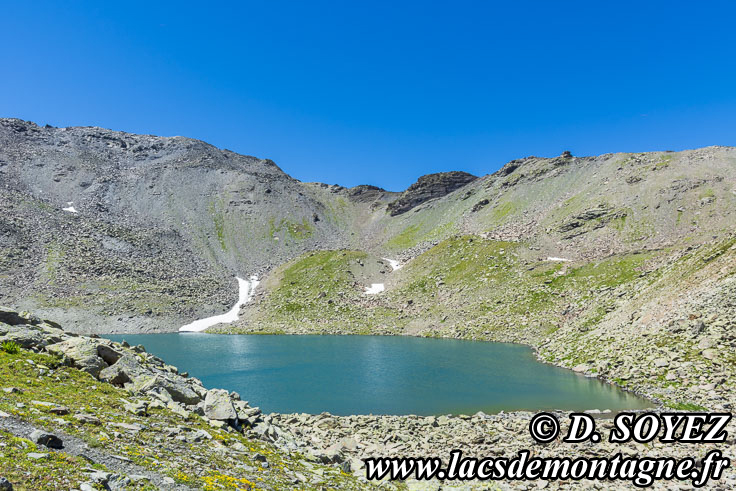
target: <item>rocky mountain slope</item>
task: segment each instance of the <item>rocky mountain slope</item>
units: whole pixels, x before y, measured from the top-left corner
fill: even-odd
[[[334,248],[357,245],[356,218],[375,201],[387,200],[391,193],[376,194],[334,186],[303,184],[287,176],[273,162],[220,150],[199,141],[179,137],[167,138],[127,134],[96,128],[43,128],[20,120],[0,119],[0,228],[1,254],[0,301],[53,314],[74,326],[104,321],[111,330],[174,329],[185,320],[217,311],[232,303],[234,277],[261,273],[302,252],[318,248]]]
[[[480,178],[457,172],[424,176],[402,193],[391,193],[369,185],[352,188],[298,182],[281,171],[273,162],[217,149],[203,142],[180,137],[166,138],[124,133],[95,128],[52,128],[12,119],[0,119],[0,235],[1,251],[0,301],[54,315],[72,327],[104,322],[108,331],[170,330],[196,317],[220,311],[236,298],[234,275],[265,274],[285,262],[313,250],[354,249],[380,256],[409,258],[454,235],[477,234],[491,239],[523,243],[535,252],[529,260],[550,256],[586,261],[639,250],[698,244],[732,230],[736,150],[722,146],[678,153],[616,154],[580,158],[565,154],[552,160],[532,157],[507,163],[499,172]]]

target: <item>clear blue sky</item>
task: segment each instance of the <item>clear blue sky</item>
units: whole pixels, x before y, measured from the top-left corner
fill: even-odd
[[[736,145],[736,2],[573,1],[331,2],[163,2],[140,2],[3,2],[0,18],[0,115],[60,126],[91,125],[140,133],[191,136],[238,152],[272,159],[295,178],[353,186],[364,182],[395,190],[406,188],[419,174],[458,169],[481,175],[495,171],[508,160],[529,155],[554,156],[568,149],[578,156],[620,151],[674,150],[711,145]]]

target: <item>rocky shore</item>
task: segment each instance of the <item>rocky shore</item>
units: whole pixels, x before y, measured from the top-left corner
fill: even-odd
[[[532,412],[446,416],[348,416],[293,414],[264,414],[236,394],[223,389],[205,388],[201,382],[150,354],[144,348],[66,332],[58,324],[4,308],[0,312],[0,343],[13,342],[24,352],[52,355],[59,365],[55,368],[20,358],[12,363],[34,373],[37,381],[57,377],[66,369],[79,374],[90,386],[80,396],[90,401],[84,407],[70,407],[56,401],[54,384],[44,388],[47,400],[29,402],[36,412],[23,413],[26,403],[12,402],[31,388],[16,388],[20,380],[2,378],[0,430],[15,427],[7,421],[29,421],[46,425],[42,430],[29,437],[42,448],[63,445],[57,435],[75,428],[82,439],[102,439],[106,448],[146,470],[167,469],[157,487],[174,487],[194,484],[193,477],[212,480],[211,466],[216,465],[220,476],[240,473],[238,478],[260,487],[254,475],[277,471],[272,489],[295,486],[311,489],[330,485],[345,489],[375,486],[417,489],[490,488],[482,483],[371,482],[365,481],[364,457],[440,457],[448,460],[450,450],[461,450],[465,456],[485,457],[512,456],[525,448],[537,456],[591,457],[612,455],[665,457],[701,457],[715,447],[732,457],[734,438],[722,445],[607,443],[566,444],[558,440],[542,445],[530,437],[528,427]],[[554,487],[611,489],[631,487],[625,482],[605,483],[540,481],[536,483],[511,482],[497,483],[504,488]],[[91,470],[85,485],[101,484],[111,489],[123,489],[138,482],[129,475]],[[116,409],[98,406],[99,391],[108,391],[119,401]],[[611,431],[611,414],[593,412],[603,435]],[[736,475],[731,469],[713,488],[727,489],[736,486]],[[557,412],[565,432],[569,413]],[[655,483],[655,488],[672,489],[674,482]],[[282,463],[273,466],[276,454]],[[730,436],[736,428],[729,425]]]

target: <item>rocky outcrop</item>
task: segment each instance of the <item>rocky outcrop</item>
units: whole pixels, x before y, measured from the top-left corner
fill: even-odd
[[[388,204],[387,209],[391,217],[404,213],[421,204],[429,200],[442,197],[478,179],[477,177],[465,172],[456,171],[424,175],[421,177],[405,191],[394,201]]]
[[[100,372],[109,365],[99,355],[98,347],[102,343],[95,339],[80,337],[73,337],[47,347],[46,351],[70,359],[74,366],[86,372],[95,377],[99,376]]]
[[[142,346],[131,347],[124,343],[117,343],[101,338],[82,336],[64,331],[55,324],[7,309],[1,308],[5,319],[12,319],[16,324],[12,325],[0,322],[0,343],[11,340],[23,348],[52,354],[60,358],[68,365],[85,372],[97,379],[124,389],[133,395],[151,397],[157,406],[161,404],[186,418],[193,413],[200,414],[215,424],[238,428],[249,428],[262,422],[260,409],[251,407],[236,394],[220,389],[207,390],[198,379],[179,374],[176,368],[166,364],[159,358],[146,352]],[[127,404],[125,409],[134,414],[145,414],[150,405],[138,402]],[[88,415],[79,412],[75,418],[88,424],[98,424]],[[262,425],[259,436],[268,439],[274,432],[263,431]],[[59,412],[69,413],[68,409],[59,407]],[[19,319],[25,319],[28,324],[22,324]]]
[[[347,195],[350,200],[357,202],[369,203],[380,199],[386,192],[385,190],[376,186],[368,185],[360,185],[347,189]]]

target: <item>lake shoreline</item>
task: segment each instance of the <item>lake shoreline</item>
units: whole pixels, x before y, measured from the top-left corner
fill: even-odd
[[[614,412],[657,407],[656,403],[594,377],[588,377],[548,363],[541,363],[535,350],[524,344],[408,336],[295,335],[245,335],[231,341],[206,333],[192,335],[170,334],[117,335],[105,336],[113,341],[145,345],[150,352],[198,377],[208,384],[244,393],[264,410],[283,413],[295,412],[319,414],[325,411],[339,415],[449,415],[472,414],[479,411],[489,414],[518,411],[568,410],[594,410]],[[348,401],[334,394],[349,394],[356,379],[371,392],[371,398],[362,394]],[[333,373],[331,389],[323,393],[319,381],[323,373]],[[461,386],[477,387],[472,391],[454,389]],[[425,386],[425,380],[432,380],[431,386]]]
[[[55,354],[105,384],[117,385],[136,398],[125,411],[138,411],[140,407],[173,412],[181,418],[181,428],[170,431],[186,432],[185,427],[198,420],[219,432],[239,434],[271,444],[280,452],[304,456],[307,460],[318,464],[338,467],[342,472],[352,474],[367,487],[362,459],[369,457],[447,457],[452,449],[462,450],[464,456],[487,457],[511,457],[520,451],[529,449],[538,457],[608,457],[620,452],[626,455],[646,454],[682,458],[694,455],[690,444],[653,442],[646,448],[637,443],[611,444],[605,439],[598,443],[567,444],[558,440],[541,445],[531,438],[528,427],[532,412],[518,411],[489,415],[482,413],[454,416],[335,416],[325,413],[315,415],[293,414],[265,414],[241,399],[240,395],[226,390],[207,388],[197,379],[180,373],[178,369],[139,346],[67,333],[55,325],[38,320],[29,320],[30,325],[17,324],[7,325],[6,339],[13,339],[27,349]],[[731,442],[698,446],[698,454],[717,448],[727,452]],[[608,434],[611,428],[611,419],[596,418],[601,434]],[[570,411],[555,412],[565,432]],[[629,489],[628,482],[606,483],[607,489]],[[508,481],[505,486],[526,488],[528,483]],[[724,477],[726,485],[736,484],[732,472]],[[727,431],[734,431],[732,421]],[[654,487],[667,487],[665,482]]]

